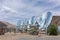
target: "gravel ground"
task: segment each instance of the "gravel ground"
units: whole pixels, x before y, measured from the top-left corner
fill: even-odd
[[[19,33],[13,34],[15,33],[7,33],[4,35],[0,35],[0,40],[60,40],[60,35],[58,36],[45,36],[47,35],[43,36],[35,36],[37,35],[33,36],[35,35],[31,35],[24,33]]]
[[[36,36],[32,37],[23,37],[16,40],[60,40],[60,36],[57,37],[53,36],[48,37],[47,35],[47,37],[43,36],[41,37]]]

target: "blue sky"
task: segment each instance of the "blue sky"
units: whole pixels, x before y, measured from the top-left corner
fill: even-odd
[[[49,12],[47,11],[51,11],[53,15],[57,15],[60,16],[60,0],[0,0],[0,20],[9,22],[13,24],[17,24],[18,20],[21,19],[25,18],[29,18],[33,16],[41,16],[39,15]]]

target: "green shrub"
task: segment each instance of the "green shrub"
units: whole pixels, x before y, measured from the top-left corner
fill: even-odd
[[[34,26],[33,25],[30,29],[29,33],[33,35],[38,35],[38,33],[39,33],[37,28]]]
[[[48,28],[48,34],[51,35],[58,35],[58,27],[55,25],[50,24],[50,26]]]

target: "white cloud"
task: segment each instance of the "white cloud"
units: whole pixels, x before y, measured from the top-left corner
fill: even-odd
[[[40,16],[42,13],[46,13],[48,11],[52,11],[53,15],[55,14],[56,16],[58,12],[59,15],[60,12],[55,9],[55,7],[56,7],[60,6],[60,0],[1,0],[3,1],[0,0],[0,19],[3,20],[3,19],[7,21],[8,20],[10,22],[14,23],[16,21],[17,22],[16,18],[17,19],[20,19],[21,17],[24,18],[28,17],[28,18],[34,15],[36,16]],[[59,9],[59,8],[58,7],[58,9]],[[2,13],[2,14],[1,15],[1,13]],[[10,19],[9,20],[9,18],[10,18]]]

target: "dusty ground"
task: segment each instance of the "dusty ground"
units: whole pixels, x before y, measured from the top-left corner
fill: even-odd
[[[7,33],[4,35],[0,35],[0,40],[60,40],[60,35],[58,36],[36,36],[35,34],[35,36],[24,33],[15,33],[17,34],[11,33]]]
[[[7,33],[4,35],[0,35],[0,40],[16,40],[23,37],[30,37],[31,36],[32,38],[32,35],[29,35],[25,33],[15,33],[17,34],[11,33]]]

